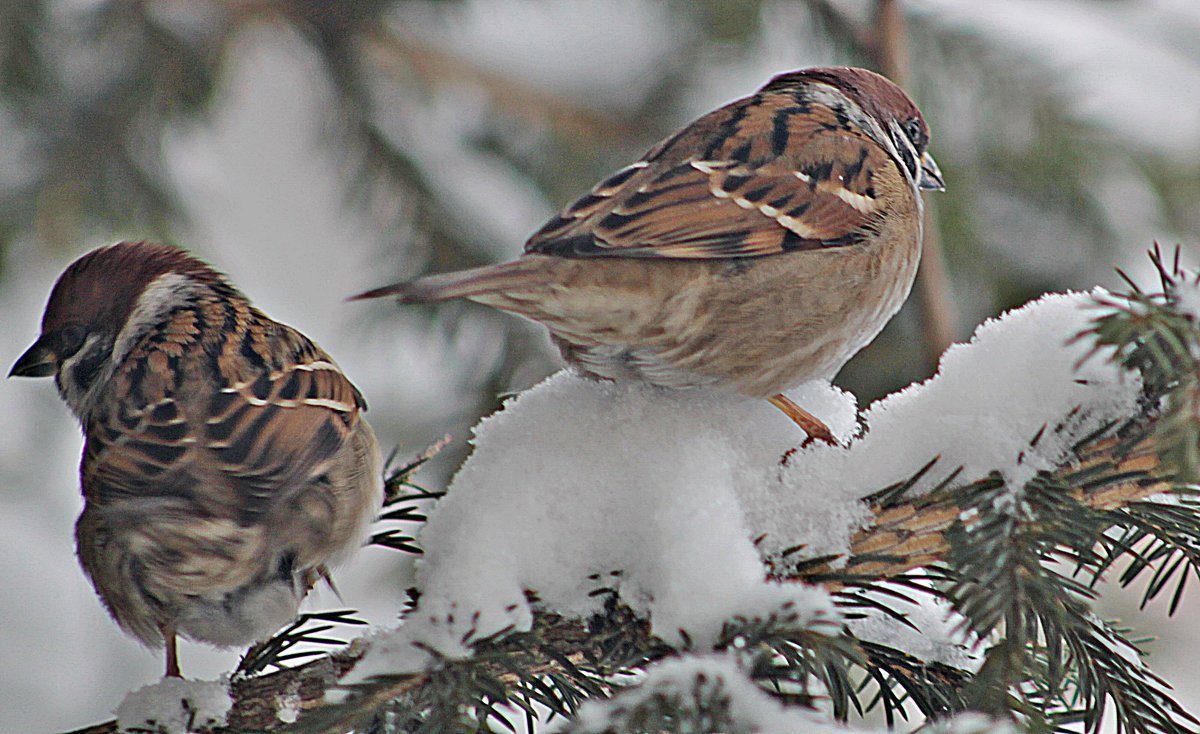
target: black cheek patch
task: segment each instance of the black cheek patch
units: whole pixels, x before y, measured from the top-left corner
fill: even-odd
[[[98,377],[101,369],[108,360],[110,351],[95,345],[90,353],[86,354],[76,361],[70,370],[69,378],[75,387],[81,392],[88,390],[94,383]]]

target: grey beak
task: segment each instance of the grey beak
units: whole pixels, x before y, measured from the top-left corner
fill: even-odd
[[[941,171],[937,164],[930,154],[927,152],[922,155],[920,162],[921,168],[921,175],[918,184],[918,188],[927,190],[944,191],[945,186]]]
[[[11,369],[8,376],[29,377],[46,377],[54,375],[57,370],[57,356],[45,343],[47,338],[43,336],[36,341],[16,362]]]

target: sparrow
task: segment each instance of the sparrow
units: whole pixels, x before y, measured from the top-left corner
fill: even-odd
[[[942,174],[927,150],[930,129],[911,98],[887,78],[860,68],[828,67],[781,73],[752,95],[708,113],[654,146],[639,160],[615,172],[548,221],[526,241],[523,255],[511,262],[398,283],[353,296],[351,300],[395,296],[404,304],[465,298],[544,323],[566,362],[584,375],[599,379],[632,380],[670,388],[707,388],[769,399],[815,438],[834,443],[828,427],[781,393],[813,378],[832,378],[845,362],[876,336],[907,298],[918,267],[922,237],[922,189],[943,190]]]
[[[149,647],[166,646],[166,675],[179,677],[176,636],[230,648],[263,639],[295,618],[299,603],[316,582],[361,546],[383,497],[380,450],[364,415],[366,401],[328,354],[301,333],[264,315],[220,273],[180,248],[142,242],[123,242],[94,250],[72,263],[54,285],[42,320],[40,336],[13,366],[9,376],[54,377],[61,397],[81,423],[86,441],[80,470],[84,507],[76,526],[77,559],[109,613],[124,630]]]

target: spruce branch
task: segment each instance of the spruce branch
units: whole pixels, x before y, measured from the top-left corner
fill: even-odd
[[[854,573],[863,578],[903,577],[906,572],[936,564],[944,558],[949,547],[947,534],[963,512],[946,489],[944,495],[876,502],[875,525],[856,534],[845,566],[835,574],[827,567],[805,568],[779,579],[783,581],[813,581],[832,590],[843,590],[852,584]],[[353,719],[348,710],[321,706],[327,692],[338,690],[337,680],[355,665],[366,649],[354,644],[348,650],[293,668],[235,682],[233,730],[304,732],[331,731]],[[1134,440],[1118,437],[1101,437],[1078,449],[1079,461],[1053,474],[1065,483],[1081,476],[1088,486],[1072,488],[1070,495],[1086,506],[1099,511],[1120,511],[1155,495],[1173,492],[1176,484],[1164,473],[1150,434]],[[534,627],[544,644],[534,648],[545,655],[524,671],[562,686],[586,680],[588,654],[602,660],[611,653],[631,666],[638,650],[657,649],[655,655],[643,655],[643,664],[669,653],[669,649],[653,639],[644,620],[625,618],[600,633],[583,621],[538,613]],[[962,689],[960,671],[912,664],[908,673],[893,661],[893,677],[922,709],[961,708],[961,700],[945,699],[945,692]],[[437,681],[431,673],[422,673],[375,681],[370,687],[359,689],[359,704],[354,710],[360,717],[391,700],[412,695]],[[274,700],[289,690],[296,691],[305,714],[296,725],[284,726],[274,716]],[[924,698],[912,695],[911,682],[943,676],[947,684],[930,688]],[[829,688],[847,703],[840,713],[856,710],[848,695],[855,686],[847,675],[842,685]],[[115,721],[71,734],[106,734],[116,731]],[[889,661],[887,655],[877,651],[868,659],[877,665]],[[883,703],[885,712],[897,712],[896,706]],[[1117,481],[1100,481],[1101,476],[1122,477]],[[486,645],[481,645],[476,655],[486,654]],[[616,672],[605,667],[604,676]]]
[[[360,644],[346,650],[296,667],[234,682],[235,707],[230,730],[305,732],[334,731],[393,700],[414,695],[441,680],[430,673],[396,676],[358,688],[353,709],[321,705],[327,692],[338,690],[337,680],[354,665],[365,651]],[[949,550],[948,534],[963,512],[949,488],[933,495],[899,500],[885,496],[875,500],[875,524],[855,535],[845,566],[835,573],[826,565],[803,568],[779,579],[783,581],[810,581],[840,592],[853,587],[856,579],[905,578],[904,573],[939,563]],[[645,622],[629,616],[610,621],[603,629],[572,619],[539,612],[534,625],[540,643],[532,648],[536,659],[526,658],[525,673],[563,692],[563,702],[594,696],[597,689],[583,687],[585,683],[598,686],[621,667],[619,663],[589,668],[587,661],[612,659],[634,667],[669,654],[670,650],[653,639]],[[1172,492],[1176,487],[1155,451],[1152,420],[1137,437],[1106,436],[1094,439],[1077,449],[1078,461],[1052,474],[1064,484],[1082,482],[1067,493],[1083,506],[1106,513],[1174,507],[1143,502],[1149,497]],[[884,683],[876,694],[887,716],[898,716],[902,694],[915,702],[923,713],[963,709],[963,700],[951,692],[964,689],[964,674],[946,666],[933,666],[860,643],[857,652],[845,647],[847,668],[864,659],[872,670],[889,664],[892,683]],[[836,697],[839,715],[859,710],[850,696],[857,686],[850,675],[840,676],[826,674],[830,695]],[[285,726],[275,719],[274,700],[288,691],[296,691],[304,714],[296,725]],[[486,657],[490,645],[529,645],[529,637],[479,645],[476,655]],[[114,721],[72,734],[106,734],[116,731]],[[520,680],[511,670],[494,673],[501,683]],[[656,650],[638,662],[637,651]],[[1185,515],[1174,518],[1174,527],[1184,522]],[[884,693],[896,690],[898,684],[904,694]]]
[[[376,521],[384,527],[375,531],[368,541],[368,545],[375,545],[416,555],[423,552],[408,528],[418,526],[425,521],[424,505],[441,497],[446,493],[427,489],[412,480],[415,473],[450,443],[448,434],[432,444],[403,465],[396,467],[396,451],[392,452],[384,463],[384,511]]]
[[[873,504],[874,523],[853,535],[850,552],[838,570],[829,561],[803,565],[794,571],[776,575],[782,580],[815,582],[838,589],[845,579],[894,577],[941,561],[950,548],[947,533],[970,506],[963,501],[972,493],[988,486],[994,479],[962,487],[950,485],[924,496],[899,502],[883,497]],[[1143,437],[1136,441],[1118,437],[1106,437],[1076,448],[1077,462],[1053,474],[1075,500],[1092,509],[1103,510],[1118,508],[1154,495],[1174,491],[1175,483],[1162,472],[1162,462],[1151,437]]]
[[[1200,510],[1190,478],[1200,474],[1185,444],[1194,428],[1194,406],[1186,398],[1195,385],[1196,319],[1180,306],[1196,283],[1165,266],[1164,293],[1155,295],[1136,290],[1104,301],[1088,335],[1110,349],[1113,358],[1140,371],[1147,392],[1138,413],[1078,441],[1067,464],[1014,487],[999,473],[965,483],[951,470],[931,493],[915,496],[916,480],[938,469],[936,462],[870,497],[876,522],[854,537],[845,559],[817,559],[773,572],[778,581],[815,583],[831,590],[846,615],[869,613],[903,618],[891,605],[928,593],[950,602],[985,649],[984,665],[975,674],[913,658],[904,651],[855,638],[848,630],[815,628],[776,618],[730,621],[717,647],[741,656],[752,679],[782,702],[805,706],[820,690],[839,718],[879,706],[891,724],[905,715],[908,703],[933,720],[973,707],[1036,730],[1051,731],[1071,724],[1096,732],[1105,704],[1112,703],[1120,732],[1193,732],[1200,725],[1171,698],[1167,685],[1142,663],[1128,632],[1094,616],[1090,610],[1096,582],[1119,565],[1122,584],[1150,574],[1146,601],[1171,588],[1177,601],[1185,576],[1200,573]],[[531,631],[499,635],[476,644],[471,659],[441,660],[421,674],[376,676],[349,688],[340,704],[320,703],[363,653],[362,644],[293,669],[236,682],[233,731],[335,732],[358,726],[381,731],[474,731],[484,722],[509,729],[518,718],[533,719],[536,704],[569,718],[584,699],[611,696],[630,681],[627,674],[681,653],[651,635],[649,625],[610,596],[605,613],[583,621],[537,611]],[[288,726],[269,719],[274,710],[243,695],[276,697],[285,691],[298,691],[305,714]],[[688,710],[718,715],[719,695]],[[673,705],[666,697],[645,712],[650,721]]]
[[[326,654],[319,649],[293,649],[302,644],[321,647],[341,647],[346,644],[346,640],[330,637],[325,634],[339,625],[363,626],[368,623],[354,617],[354,609],[301,614],[295,621],[268,639],[256,644],[247,651],[234,673],[243,676],[253,676],[270,668],[283,669],[289,661],[301,660]]]

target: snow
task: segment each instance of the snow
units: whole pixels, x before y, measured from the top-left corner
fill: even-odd
[[[1200,272],[1183,271],[1178,277],[1176,286],[1171,290],[1171,305],[1174,310],[1190,319],[1193,323],[1200,324]]]
[[[418,572],[421,603],[397,631],[378,634],[353,681],[381,672],[420,671],[433,657],[465,658],[473,641],[511,630],[528,630],[536,608],[581,618],[601,610],[608,589],[651,622],[653,634],[679,647],[709,650],[728,620],[787,615],[800,625],[829,625],[840,619],[825,591],[793,583],[781,584],[765,580],[763,555],[781,568],[796,558],[848,552],[852,534],[871,518],[863,498],[913,474],[937,455],[941,460],[911,491],[924,492],[959,467],[957,482],[970,482],[998,470],[1014,488],[1065,460],[1075,440],[1134,411],[1140,384],[1100,354],[1079,364],[1092,345],[1072,340],[1094,317],[1096,292],[1050,295],[982,325],[970,342],[949,348],[935,376],[868,407],[859,428],[853,397],[823,382],[806,383],[789,395],[828,423],[843,446],[798,447],[803,435],[767,402],[699,391],[671,391],[634,384],[597,383],[563,371],[512,400],[476,428],[475,451],[459,472],[420,536],[426,553]],[[920,634],[887,617],[871,616],[854,624],[865,637],[906,650],[917,657],[972,668],[971,640],[956,639],[948,612],[918,599],[905,611]]]
[[[879,610],[869,609],[862,618],[847,619],[847,628],[859,639],[900,649],[922,661],[939,663],[972,673],[977,672],[983,661],[976,639],[963,624],[964,618],[956,613],[942,600],[904,588],[897,588],[893,591],[908,597],[908,601],[890,594],[868,593],[863,595],[904,616],[908,625]]]
[[[658,702],[671,702],[676,710],[695,711],[694,702],[708,703],[704,711],[723,713],[724,719],[704,719],[708,725],[725,725],[720,731],[748,732],[834,734],[885,732],[891,729],[851,727],[833,722],[815,711],[784,705],[748,677],[733,654],[704,654],[666,660],[650,668],[640,685],[606,700],[594,699],[584,702],[574,720],[554,731],[568,730],[573,734],[603,734],[630,729],[633,722],[645,721],[634,717],[639,709],[654,711]],[[993,720],[981,713],[967,712],[928,725],[928,734],[1017,734],[1017,729],[1009,722]]]
[[[542,603],[565,614],[583,615],[598,610],[601,600],[590,593],[600,587],[615,588],[635,610],[650,614],[655,632],[673,640],[682,628],[694,639],[712,638],[726,618],[745,612],[744,598],[762,585],[763,568],[751,540],[757,535],[744,522],[742,496],[777,474],[786,453],[795,449],[803,434],[766,401],[696,392],[675,392],[634,384],[596,383],[564,371],[517,398],[477,428],[475,455],[464,465],[421,536],[427,555],[418,577],[426,594],[422,608],[440,604],[435,587],[461,603],[464,595],[500,606],[525,610],[524,589],[535,589]],[[843,439],[855,428],[852,398],[826,384],[810,383],[790,395],[826,421]],[[823,529],[848,513],[856,524],[866,517],[858,507],[813,496],[806,505]],[[511,622],[523,627],[527,620],[509,613],[500,621],[480,620],[488,634]],[[828,545],[843,542],[849,522],[831,532]]]
[[[691,702],[707,702],[706,711],[720,711],[726,720],[717,719],[713,724],[728,724],[722,731],[751,732],[804,732],[814,734],[841,733],[851,731],[848,727],[830,722],[812,711],[785,706],[749,679],[733,656],[725,654],[710,654],[671,659],[653,666],[639,685],[608,700],[589,700],[582,705],[570,730],[575,734],[597,734],[628,729],[631,722],[625,719],[639,707],[654,706],[655,700],[675,701],[677,709],[692,710]]]
[[[1017,734],[1020,730],[1010,721],[993,719],[981,713],[973,712],[964,712],[949,719],[930,723],[927,727],[920,729],[925,734]]]
[[[140,688],[129,693],[115,711],[120,731],[159,734],[186,734],[224,725],[232,704],[229,692],[229,680],[227,676],[212,681],[165,678],[158,683]]]
[[[276,696],[276,719],[285,724],[290,724],[296,721],[302,711],[302,699],[299,693],[301,678],[296,678],[286,689]]]
[[[380,635],[353,674],[356,681],[378,672],[421,669],[427,659],[426,648],[453,659],[470,653],[464,643],[511,629],[529,629],[534,608],[524,591],[534,589],[540,607],[582,617],[603,609],[602,589],[615,589],[625,603],[651,620],[654,633],[671,642],[710,646],[728,620],[787,616],[802,625],[830,624],[838,618],[826,592],[798,585],[768,582],[751,532],[744,523],[737,488],[776,468],[781,457],[803,437],[792,423],[765,401],[695,392],[677,392],[633,384],[598,383],[563,371],[512,400],[476,428],[475,451],[461,469],[420,535],[426,554],[419,570],[420,606],[396,633]],[[791,394],[814,396],[804,404],[844,437],[855,424],[842,392],[815,383]]]
[[[952,345],[942,357],[934,377],[893,394],[870,406],[862,417],[867,430],[847,448],[815,446],[796,455],[781,472],[780,481],[753,486],[753,496],[745,497],[750,527],[767,534],[761,545],[767,556],[780,561],[786,549],[807,544],[806,558],[847,549],[832,547],[812,521],[808,503],[818,496],[823,504],[837,504],[833,497],[856,500],[914,475],[933,458],[940,457],[936,465],[913,487],[914,494],[929,490],[959,467],[958,483],[981,479],[996,469],[1015,487],[1063,462],[1074,442],[1106,423],[1134,413],[1141,382],[1108,361],[1105,351],[1078,365],[1092,347],[1088,339],[1070,343],[1095,318],[1094,299],[1107,293],[1097,288],[1091,292],[1049,295],[981,325],[968,343]]]
[[[333,353],[370,398],[372,420],[391,422],[391,430],[379,430],[410,448],[446,429],[448,405],[461,406],[473,385],[461,371],[487,371],[474,359],[437,358],[444,350],[422,320],[391,308],[386,323],[337,304],[344,295],[379,283],[362,273],[381,270],[379,228],[364,226],[357,212],[339,211],[345,192],[328,187],[310,142],[301,146],[293,140],[309,128],[308,111],[288,102],[296,92],[327,113],[324,71],[274,27],[242,29],[224,63],[217,118],[201,141],[171,156],[172,176],[186,164],[202,168],[210,185],[206,200],[185,184],[184,198],[195,227],[178,241],[212,258],[273,315],[302,327]],[[3,730],[66,729],[100,717],[124,691],[160,671],[161,661],[121,634],[96,601],[74,558],[70,532],[78,507],[79,432],[46,382],[9,380],[0,401],[22,430],[9,432],[0,444],[0,463],[7,486],[4,567],[12,587],[25,590],[3,603],[4,645],[22,665],[9,665],[0,679],[7,694]],[[792,25],[793,3],[765,2],[760,17],[773,21],[754,32],[752,51],[743,52],[741,41],[678,48],[671,62],[689,68],[680,103],[697,114],[754,88],[776,70],[829,61],[827,46],[807,43],[815,35]],[[1174,74],[1159,75],[1140,53],[1108,58],[1086,29],[1070,35],[1071,49],[1086,47],[1100,55],[1081,68],[1088,87],[1106,95],[1081,94],[1080,101],[1127,119],[1129,131],[1156,148],[1177,141],[1190,150],[1200,139],[1177,113],[1189,113]],[[517,58],[525,49],[543,74],[570,68],[577,99],[592,94],[590,84],[602,84],[601,106],[619,103],[613,90],[638,78],[634,73],[609,86],[595,57],[610,65],[660,46],[636,34],[642,15],[620,12],[583,22],[607,31],[624,18],[633,18],[601,48],[589,45],[579,54],[589,66],[544,63],[540,48],[554,23],[544,23],[506,50]],[[68,257],[54,248],[38,253],[19,241],[6,250],[3,298],[12,328],[2,331],[10,364],[34,336],[47,289]],[[1142,3],[1076,3],[1085,14],[1136,12],[1155,17],[1172,33],[1115,23],[1136,41],[1163,49],[1195,47],[1196,0],[1146,0]],[[354,565],[359,582],[339,573],[338,584],[354,606],[372,605],[373,619],[390,618],[407,581],[397,578],[395,555],[377,550],[384,563]],[[1041,3],[1024,3],[1011,35],[1035,35],[1051,61],[1077,18],[1051,24]],[[520,28],[502,3],[477,3],[473,34],[451,35],[449,46],[489,55],[488,21]],[[185,670],[215,673],[232,665],[230,655],[188,644]],[[74,0],[49,6],[58,29],[102,4],[93,0]],[[937,10],[999,14],[1012,2],[939,3]],[[1041,233],[1038,247],[1017,236],[1027,252],[1061,251],[1060,241]],[[172,1],[169,12],[152,3],[153,14],[196,13],[208,5]],[[79,45],[57,30],[42,39],[57,53]],[[736,62],[736,75],[714,90],[689,79],[719,77]],[[86,88],[96,71],[75,65],[66,80]],[[962,124],[935,129],[935,145],[943,150],[947,137]],[[102,234],[76,247],[76,254],[116,238]],[[37,168],[8,165],[0,169],[9,180]],[[244,50],[248,45],[265,46],[269,56],[284,51],[280,62]],[[1115,67],[1121,79],[1136,76],[1138,84],[1108,85]],[[476,169],[464,167],[455,173],[465,187]],[[60,695],[64,679],[80,694],[67,700]],[[1185,663],[1178,678],[1187,696],[1190,669]],[[1162,125],[1178,125],[1176,133],[1160,139],[1156,131]],[[521,198],[521,212],[549,205]],[[1188,645],[1165,646],[1166,663]],[[315,608],[338,602],[327,590]],[[461,357],[479,354],[459,341]],[[517,240],[495,243],[511,254]],[[290,144],[278,154],[270,142]],[[1126,100],[1117,106],[1103,102],[1110,97]],[[494,60],[475,54],[481,66]]]

